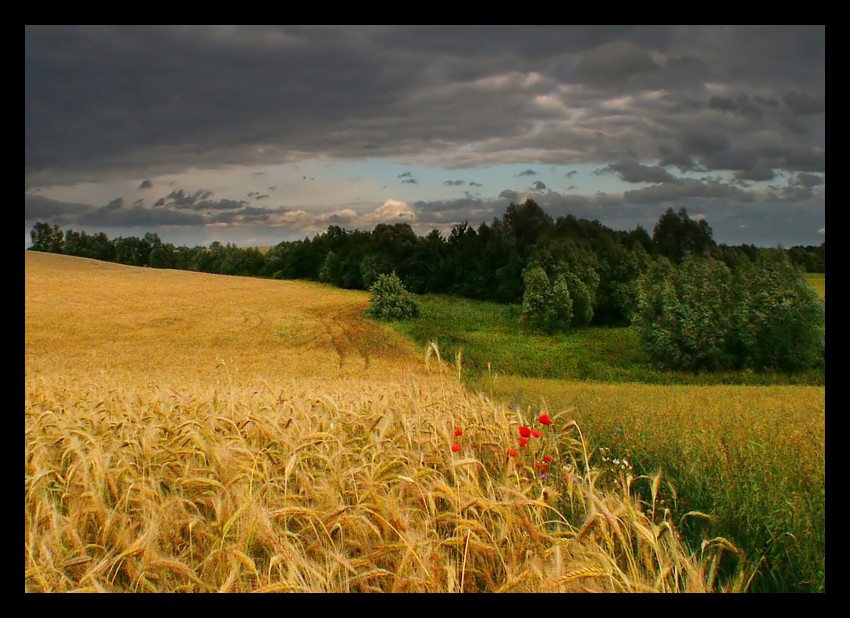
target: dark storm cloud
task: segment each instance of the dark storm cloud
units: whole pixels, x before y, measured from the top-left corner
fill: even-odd
[[[798,173],[796,176],[796,181],[798,185],[806,187],[812,187],[822,185],[824,184],[824,180],[821,176],[805,173]]]
[[[182,210],[206,211],[215,210],[233,210],[241,208],[249,203],[243,200],[235,200],[226,198],[215,200],[210,200],[214,193],[207,190],[198,190],[192,193],[188,193],[182,189],[176,189],[167,195],[157,200],[154,204],[155,207],[159,207],[164,206],[168,208]],[[258,199],[269,196],[262,196],[256,197],[260,194],[254,193],[248,195]]]
[[[774,170],[767,168],[762,168],[760,169],[755,169],[741,170],[735,173],[734,176],[737,180],[746,181],[771,181],[776,175]]]
[[[114,178],[146,190],[160,185],[158,176],[234,165],[257,166],[316,159],[372,159],[379,156],[405,166],[425,164],[452,170],[496,164],[603,166],[633,158],[642,166],[617,172],[624,182],[652,182],[683,187],[664,178],[664,171],[721,173],[743,182],[756,182],[772,173],[825,174],[825,26],[695,26],[679,25],[633,26],[25,26],[25,180],[28,210],[52,207],[31,202],[36,190]],[[202,201],[214,212],[238,211],[234,203],[186,192],[158,198],[156,210],[189,212]],[[618,199],[584,189],[594,209]],[[247,187],[238,187],[225,196],[245,195]]]
[[[825,97],[823,93],[813,95],[801,92],[788,92],[783,98],[784,103],[794,113],[798,115],[808,115],[821,114],[825,112]]]
[[[209,223],[240,223],[263,222],[267,221],[274,215],[280,212],[279,210],[254,207],[248,206],[237,211],[216,213],[209,218]]]
[[[741,202],[748,202],[753,200],[753,195],[729,184],[715,181],[703,181],[692,179],[681,179],[674,183],[666,183],[640,189],[625,191],[622,199],[627,202],[640,203],[662,203],[673,202],[688,198],[733,198]]]
[[[545,183],[541,181],[535,181],[532,185],[532,190],[537,191],[542,191],[547,189],[545,188],[547,188]]]
[[[71,220],[76,217],[96,209],[93,205],[79,203],[65,202],[51,199],[41,196],[27,193],[25,196],[25,218],[26,222],[33,221],[55,222]]]
[[[430,226],[443,227],[468,222],[473,228],[477,228],[480,222],[489,222],[495,217],[501,217],[510,202],[503,200],[485,200],[469,197],[448,201],[432,201],[428,202],[420,201],[413,204],[417,223],[421,226]]]
[[[630,183],[639,183],[643,182],[652,183],[659,183],[672,182],[677,181],[675,177],[662,167],[643,165],[637,161],[632,159],[628,159],[617,163],[613,163],[608,166],[609,169],[617,174],[622,181]]]
[[[613,41],[599,46],[586,52],[579,61],[576,70],[579,76],[590,80],[615,81],[626,79],[633,75],[648,72],[658,68],[646,50],[628,41]]]
[[[165,225],[172,226],[183,226],[204,225],[206,221],[203,216],[197,214],[171,210],[158,209],[154,210],[147,208],[134,206],[129,208],[111,209],[107,205],[95,211],[76,217],[72,223],[77,226],[98,231],[104,228],[137,228],[149,230]]]
[[[209,210],[235,210],[240,209],[248,204],[248,202],[241,200],[222,199],[217,201],[203,200],[192,205],[191,208],[196,211]]]
[[[119,197],[109,202],[104,208],[106,210],[114,210],[122,208],[124,206],[124,202],[123,198]]]
[[[176,172],[192,167],[291,161],[297,156],[372,157],[363,144],[380,144],[381,155],[393,157],[424,153],[455,167],[489,162],[489,157],[456,154],[452,149],[483,141],[499,149],[498,162],[521,162],[507,145],[526,141],[525,149],[539,150],[540,161],[583,162],[581,152],[600,163],[634,147],[643,161],[656,156],[667,135],[678,133],[683,116],[709,109],[767,123],[763,111],[779,100],[796,116],[822,116],[788,144],[789,148],[821,137],[825,73],[824,26],[174,26],[30,26],[25,28],[25,166],[28,186],[51,179],[90,179],[124,171]],[[632,97],[628,108],[610,109],[611,87]],[[760,130],[787,131],[787,120],[776,118]],[[729,128],[721,124],[715,132],[701,116],[706,133],[728,138]],[[566,110],[538,104],[539,96],[564,101]],[[706,83],[721,84],[733,95],[706,92]],[[603,134],[607,144],[588,148],[587,138]],[[648,102],[640,100],[644,91],[666,93]],[[553,121],[550,130],[538,131],[535,124]],[[581,109],[581,122],[573,122],[572,109]],[[681,163],[694,153],[677,153]],[[564,143],[578,144],[574,150],[564,151]],[[622,90],[621,82],[632,83],[631,90]]]

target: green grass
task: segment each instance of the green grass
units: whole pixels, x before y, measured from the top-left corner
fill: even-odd
[[[451,361],[460,353],[467,380],[473,382],[494,374],[533,378],[543,378],[613,383],[636,382],[651,384],[731,384],[770,385],[789,384],[822,386],[824,382],[824,368],[794,373],[739,371],[697,373],[659,370],[648,358],[643,350],[636,330],[628,327],[591,327],[551,336],[535,334],[519,327],[520,307],[439,295],[423,295],[416,298],[423,310],[420,318],[393,323],[393,328],[423,346],[436,342],[443,357]]]
[[[819,294],[821,298],[825,298],[825,273],[808,273],[806,277],[809,283]]]
[[[825,532],[823,367],[793,374],[747,371],[718,373],[662,372],[647,359],[634,328],[591,327],[553,336],[536,335],[519,327],[520,307],[435,295],[417,296],[423,313],[419,319],[391,323],[393,328],[424,347],[435,341],[443,358],[453,363],[460,353],[463,379],[473,388],[520,407],[534,409],[542,405],[570,412],[598,447],[603,445],[635,461],[635,475],[651,475],[660,470],[675,489],[676,521],[693,509],[712,514],[711,525],[699,517],[692,517],[684,528],[696,552],[703,534],[732,539],[748,561],[760,561],[760,575],[753,587],[759,592],[824,591]],[[824,296],[822,275],[808,277],[815,289]]]

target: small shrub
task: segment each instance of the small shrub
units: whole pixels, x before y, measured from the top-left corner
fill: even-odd
[[[390,320],[396,320],[419,317],[420,313],[419,306],[411,294],[406,289],[403,283],[396,274],[393,272],[388,274],[379,274],[370,288],[371,295],[369,307],[366,312],[368,316],[379,319]]]
[[[566,279],[563,275],[558,275],[552,284],[543,267],[535,266],[524,270],[523,275],[524,291],[521,317],[520,321],[526,324],[532,329],[550,333],[556,331],[567,330],[573,317],[573,305]]]

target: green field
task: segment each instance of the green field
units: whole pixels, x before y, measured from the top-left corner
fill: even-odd
[[[453,361],[459,352],[464,369],[472,380],[495,374],[535,378],[563,379],[614,383],[637,382],[651,384],[735,384],[768,385],[794,384],[824,386],[824,368],[794,373],[738,371],[734,372],[696,373],[658,370],[642,350],[637,330],[624,327],[593,327],[550,336],[528,332],[519,328],[520,307],[439,295],[426,295],[418,297],[422,310],[422,319],[400,321],[393,328],[423,346],[435,341],[444,357]]]
[[[740,550],[736,559],[758,566],[759,574],[752,586],[755,591],[823,591],[825,584],[825,380],[823,368],[792,374],[748,371],[698,374],[657,370],[644,356],[636,331],[629,328],[589,328],[554,336],[535,335],[518,329],[519,307],[440,296],[419,296],[423,317],[394,324],[393,328],[422,345],[435,341],[444,356],[457,364],[467,384],[520,410],[545,409],[572,417],[586,430],[599,461],[629,461],[635,476],[663,474],[667,505],[695,547],[707,535],[732,540]],[[815,289],[824,294],[824,275],[809,276]]]

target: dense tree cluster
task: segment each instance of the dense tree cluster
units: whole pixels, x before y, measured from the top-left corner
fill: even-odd
[[[522,204],[510,204],[503,216],[475,228],[465,222],[454,226],[446,237],[436,229],[420,238],[407,223],[379,224],[371,231],[347,230],[334,225],[312,238],[282,242],[266,251],[215,242],[208,247],[179,247],[161,241],[157,234],[110,239],[102,232],[92,235],[37,222],[31,230],[32,250],[60,253],[133,265],[235,275],[321,281],[346,289],[373,289],[377,281],[395,300],[409,294],[436,293],[522,305],[522,324],[530,329],[554,332],[591,325],[643,325],[647,349],[672,367],[720,367],[738,364],[788,366],[805,364],[812,356],[810,344],[794,344],[809,335],[795,331],[788,299],[801,293],[794,278],[802,272],[824,272],[824,246],[767,249],[746,245],[718,245],[706,220],[690,218],[685,210],[663,212],[651,234],[639,226],[631,231],[614,231],[597,222],[568,215],[554,219],[531,198]],[[793,362],[786,361],[793,346],[810,349]],[[744,310],[763,317],[760,323],[740,317]],[[786,339],[770,352],[764,341]],[[735,343],[725,334],[736,328]]]
[[[648,354],[663,367],[683,370],[776,369],[792,371],[815,367],[824,359],[825,305],[785,252],[773,250],[761,253],[755,262],[743,262],[734,272],[721,260],[687,253],[678,265],[663,257],[653,262],[638,280],[638,305],[633,323],[640,333]]]

